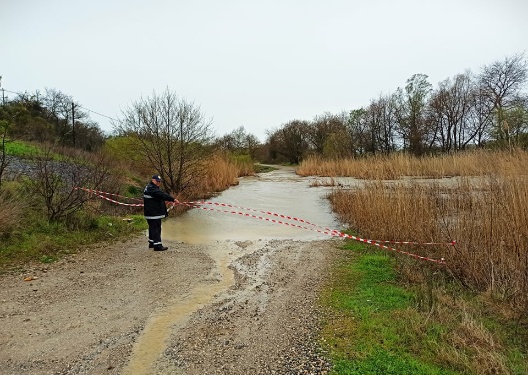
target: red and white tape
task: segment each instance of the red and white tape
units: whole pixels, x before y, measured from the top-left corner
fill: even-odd
[[[169,207],[171,208],[176,204],[184,205],[188,207],[237,215],[289,226],[309,230],[336,237],[347,238],[379,247],[380,248],[409,256],[418,259],[428,261],[439,264],[446,264],[444,258],[437,259],[426,257],[385,245],[384,244],[430,245],[446,245],[455,246],[457,241],[445,242],[427,242],[405,241],[383,240],[371,240],[347,234],[337,230],[324,227],[314,224],[306,220],[291,216],[271,212],[236,206],[224,203],[203,201],[190,201],[188,202],[176,202]],[[142,201],[138,198],[132,198],[110,193],[79,187],[74,189],[80,189],[115,204],[133,207],[142,207],[144,203],[124,203],[108,197],[109,196],[124,198],[136,201]],[[245,212],[233,210],[226,210],[207,206],[214,206],[232,208],[253,212],[260,213],[273,217],[277,217],[302,223],[311,226],[309,227],[263,216],[260,216]]]

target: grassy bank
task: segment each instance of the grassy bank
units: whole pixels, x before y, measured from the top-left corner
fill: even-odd
[[[3,244],[0,250],[0,272],[6,272],[10,270],[23,268],[29,262],[51,263],[67,255],[78,252],[82,246],[107,241],[118,241],[139,233],[147,228],[144,218],[140,215],[129,215],[124,218],[105,215],[101,216],[85,217],[76,223],[77,229],[71,230],[72,223],[59,222],[51,223],[40,221],[33,221],[22,231],[16,231],[3,239]]]
[[[335,267],[320,300],[327,313],[322,333],[323,344],[330,354],[334,365],[333,374],[365,375],[376,374],[528,374],[528,348],[521,328],[512,321],[500,311],[500,304],[493,303],[485,296],[472,293],[453,280],[448,278],[434,266],[421,269],[425,282],[410,282],[406,276],[400,272],[396,258],[384,252],[352,241],[344,247],[341,258]]]

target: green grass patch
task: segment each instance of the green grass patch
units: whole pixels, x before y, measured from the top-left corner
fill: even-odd
[[[81,218],[75,224],[77,228],[72,229],[72,221],[51,223],[39,222],[21,232],[12,234],[9,238],[4,240],[0,250],[0,270],[5,271],[15,267],[19,267],[28,261],[39,261],[43,263],[51,263],[69,254],[76,253],[81,246],[103,241],[121,239],[146,229],[147,225],[142,215],[130,215],[125,221],[123,218],[107,216],[99,216],[91,218]]]
[[[355,242],[350,242],[344,248],[320,299],[326,311],[322,332],[322,342],[334,365],[331,374],[352,374],[356,375],[383,374],[472,374],[510,374],[519,375],[528,373],[528,329],[525,319],[511,319],[512,312],[491,298],[463,289],[436,269],[417,263],[415,271],[425,277],[423,284],[410,284],[397,273],[397,257],[377,249]],[[431,301],[423,302],[426,295]]]
[[[434,326],[421,332],[421,336],[416,335],[415,326],[421,324],[419,313],[413,310],[414,296],[412,292],[398,285],[398,278],[395,269],[394,258],[380,251],[366,250],[366,246],[354,242],[346,246],[343,258],[335,270],[332,283],[323,294],[322,300],[324,305],[330,309],[329,317],[323,330],[323,339],[331,355],[334,365],[332,374],[454,374],[458,373],[436,362],[433,347],[444,329],[440,326]]]
[[[18,141],[14,141],[5,143],[5,150],[7,155],[21,157],[29,157],[36,156],[42,154],[42,151],[40,147],[30,144],[26,142]]]
[[[274,167],[273,166],[260,164],[254,164],[254,167],[255,173],[265,173],[273,171],[279,169]]]

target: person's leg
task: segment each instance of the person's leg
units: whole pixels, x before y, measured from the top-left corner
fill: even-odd
[[[154,250],[166,250],[167,248],[162,245],[161,234],[161,226],[162,220],[160,219],[154,219],[152,225],[152,231],[153,229],[152,237]]]
[[[156,239],[156,235],[157,231],[156,229],[157,227],[156,223],[156,219],[146,219],[148,224],[148,236],[149,248],[153,248],[154,247],[154,243]]]

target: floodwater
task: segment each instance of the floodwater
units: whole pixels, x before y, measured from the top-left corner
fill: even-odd
[[[166,219],[162,227],[162,238],[192,244],[208,244],[220,241],[232,240],[237,241],[249,241],[279,239],[310,240],[323,239],[330,236],[321,232],[340,229],[339,223],[333,214],[326,196],[331,190],[327,187],[310,187],[311,178],[296,176],[294,168],[282,167],[281,169],[262,174],[258,176],[241,178],[239,185],[230,188],[216,197],[178,217]],[[288,216],[299,220],[288,219],[284,216]]]
[[[162,225],[162,239],[186,243],[193,245],[204,245],[215,264],[211,272],[212,282],[206,280],[196,285],[184,298],[169,302],[164,310],[153,313],[134,346],[130,360],[123,373],[129,375],[141,375],[154,373],[153,365],[164,352],[171,330],[181,327],[188,321],[192,313],[214,300],[216,296],[229,289],[234,283],[234,273],[229,267],[242,253],[240,248],[233,252],[239,241],[260,245],[260,241],[277,240],[290,240],[309,241],[330,238],[329,231],[341,229],[332,212],[326,196],[331,190],[327,187],[310,187],[311,179],[297,176],[292,168],[283,168],[253,177],[241,178],[239,185],[229,188],[218,196],[179,216],[168,218]],[[181,370],[174,368],[170,373],[179,374]],[[248,244],[244,251],[252,251]]]

